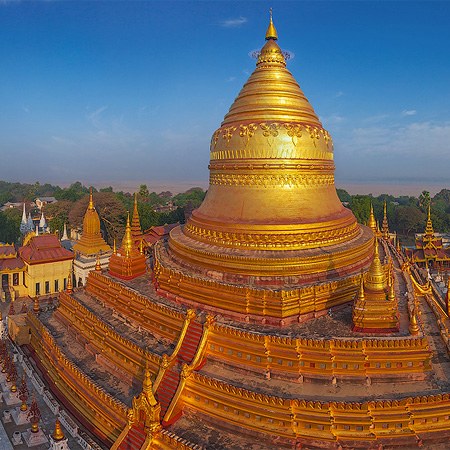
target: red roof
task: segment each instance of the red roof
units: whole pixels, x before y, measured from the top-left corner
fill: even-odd
[[[24,263],[21,259],[17,257],[17,258],[0,259],[0,272],[6,270],[22,269],[24,267]]]
[[[153,226],[144,232],[144,236],[145,241],[149,244],[154,244],[159,240],[168,237],[171,230],[180,224],[178,222],[173,224],[168,224],[161,226]]]
[[[7,258],[12,258],[16,256],[16,252],[15,248],[13,244],[0,244],[0,259]]]
[[[62,247],[60,242],[56,235],[50,234],[46,234],[32,237],[28,243],[19,249],[19,254],[23,260],[30,264],[46,262],[59,261],[73,259],[74,254],[70,251]]]

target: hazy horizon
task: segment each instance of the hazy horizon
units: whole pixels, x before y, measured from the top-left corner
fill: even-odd
[[[107,185],[134,183],[138,184],[197,184],[200,179],[207,185],[210,138],[255,67],[255,60],[249,57],[249,51],[263,47],[270,3],[266,1],[242,2],[153,1],[149,2],[25,2],[0,0],[0,39],[6,44],[2,50],[0,130],[0,150],[4,163],[0,168],[0,179],[71,184],[78,180],[90,185],[104,179]],[[274,10],[274,21],[279,37],[278,45],[296,55],[287,65],[334,141],[337,185],[353,184],[354,180],[378,183],[400,179],[400,185],[446,183],[450,164],[450,49],[450,2],[420,2],[332,1],[310,2],[277,1]]]

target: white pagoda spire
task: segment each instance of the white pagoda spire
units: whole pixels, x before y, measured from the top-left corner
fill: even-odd
[[[64,223],[63,235],[61,239],[61,241],[66,240],[68,240],[67,230],[66,223]]]
[[[23,224],[27,224],[27,220],[26,209],[25,201],[23,204],[23,211],[21,223]]]
[[[45,218],[43,210],[41,212],[41,217],[39,223],[39,228],[43,231],[45,231],[45,228],[47,228],[47,224]]]

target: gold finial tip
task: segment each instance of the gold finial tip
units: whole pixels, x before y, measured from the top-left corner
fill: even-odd
[[[266,32],[266,34],[265,39],[268,40],[272,39],[273,40],[277,40],[278,38],[277,32],[275,27],[273,23],[273,15],[272,8],[269,9],[270,15],[270,20],[268,28]]]
[[[65,438],[64,433],[61,426],[59,419],[56,419],[54,431],[52,435],[55,441],[59,441]]]

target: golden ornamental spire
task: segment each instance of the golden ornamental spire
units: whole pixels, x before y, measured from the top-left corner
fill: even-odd
[[[364,301],[365,297],[364,290],[364,277],[363,273],[361,273],[360,282],[360,286],[358,294],[358,300],[360,301]]]
[[[139,215],[137,197],[137,193],[135,193],[134,196],[134,206],[131,225],[131,234],[133,238],[134,242],[136,242],[141,236],[142,238],[142,233]]]
[[[93,211],[95,209],[93,199],[93,189],[94,188],[90,187],[89,199],[88,210]]]
[[[428,211],[427,220],[425,231],[425,235],[429,236],[433,236],[434,235],[434,231],[432,222],[431,217],[431,206],[429,203],[428,207]]]
[[[71,267],[68,278],[67,283],[66,289],[69,294],[73,292],[72,277],[73,272],[73,268]]]
[[[273,40],[277,40],[278,38],[276,29],[273,23],[272,8],[270,8],[270,22],[267,30],[266,33],[265,39],[268,40],[272,39]]]
[[[130,256],[133,246],[133,242],[131,233],[130,218],[129,211],[127,214],[127,221],[126,225],[125,234],[122,243],[122,249],[127,257]]]
[[[55,441],[60,441],[64,439],[65,437],[61,424],[58,418],[57,418],[55,422],[55,427],[53,432],[52,437]]]
[[[375,235],[377,232],[377,223],[374,214],[372,201],[370,204],[370,210],[369,219],[367,225],[370,229],[371,228]]]
[[[382,232],[383,236],[385,239],[389,239],[389,229],[387,215],[387,206],[386,199],[384,202],[383,213]]]
[[[98,252],[96,259],[95,271],[101,271],[100,255]]]
[[[81,239],[73,246],[74,251],[84,255],[93,256],[100,251],[107,252],[111,250],[110,246],[105,241],[102,236],[99,216],[95,208],[93,200],[93,188],[90,186],[89,201],[88,206],[83,219],[83,227]]]
[[[420,330],[416,314],[416,308],[414,307],[412,311],[410,321],[409,328],[409,332],[413,335],[417,335]]]
[[[114,237],[113,246],[113,254],[115,255],[117,252],[116,244],[116,240]]]
[[[384,271],[379,257],[378,238],[375,238],[374,245],[374,252],[373,259],[371,264],[367,275],[365,284],[368,289],[375,291],[379,291],[383,290],[386,286],[386,276]]]

